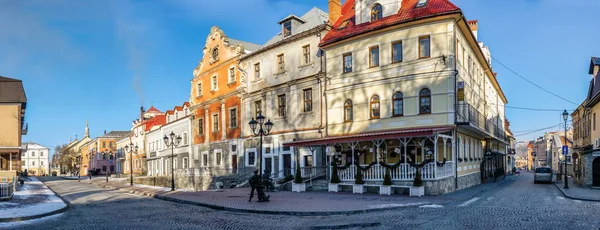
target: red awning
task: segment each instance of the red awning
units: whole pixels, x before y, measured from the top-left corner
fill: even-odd
[[[437,133],[450,131],[454,129],[454,126],[438,126],[440,127],[417,128],[406,129],[390,130],[357,134],[331,137],[306,140],[293,141],[295,142],[282,143],[285,146],[314,146],[331,144],[338,143],[343,143],[359,141],[363,141],[381,139],[386,139],[402,137],[418,137],[431,136]]]

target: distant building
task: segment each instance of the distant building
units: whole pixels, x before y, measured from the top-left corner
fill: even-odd
[[[49,169],[50,163],[49,148],[33,142],[30,142],[23,144],[22,149],[26,150],[21,154],[21,166],[23,171],[26,169],[29,175],[38,176],[45,175],[49,174],[50,168]]]

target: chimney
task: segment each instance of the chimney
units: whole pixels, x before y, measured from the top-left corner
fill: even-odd
[[[142,105],[140,108],[140,121],[143,121],[144,117],[143,114],[144,116],[144,108]]]
[[[328,0],[328,6],[329,24],[332,25],[341,17],[341,0]]]
[[[105,136],[107,132],[105,131],[107,130],[104,130],[104,134]]]
[[[477,35],[478,27],[478,21],[476,20],[472,20],[468,21],[469,28],[470,28],[474,35],[476,40],[478,41],[478,33]]]

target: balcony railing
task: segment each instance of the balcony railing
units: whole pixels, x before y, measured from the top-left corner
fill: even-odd
[[[457,123],[467,123],[470,125],[486,132],[491,136],[493,136],[501,140],[506,141],[506,138],[504,129],[496,124],[493,119],[487,120],[484,114],[478,111],[476,108],[469,104],[462,104],[457,106]]]
[[[24,123],[26,124],[22,127],[22,133],[20,134],[24,135],[27,135],[28,131],[28,123]]]

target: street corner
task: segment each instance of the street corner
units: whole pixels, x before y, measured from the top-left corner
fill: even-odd
[[[53,215],[64,212],[68,209],[68,205],[50,189],[43,183],[37,179],[32,177],[31,180],[25,181],[24,185],[17,187],[17,190],[11,200],[0,202],[0,222],[8,222],[21,221],[35,219]]]

